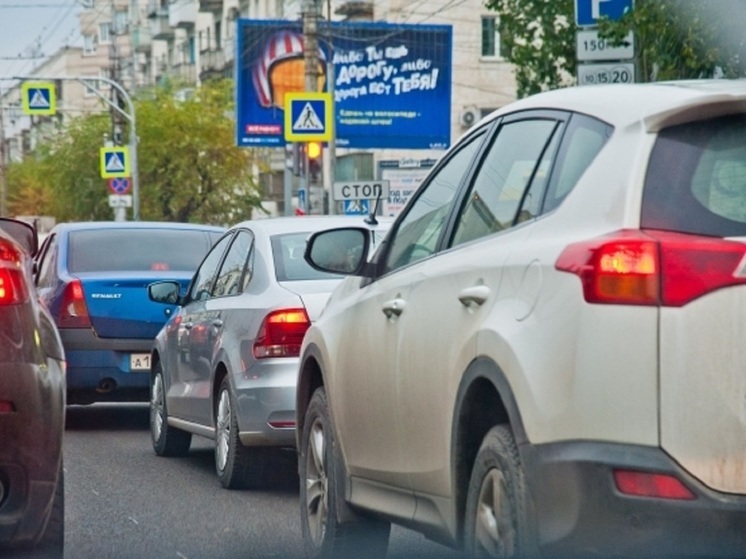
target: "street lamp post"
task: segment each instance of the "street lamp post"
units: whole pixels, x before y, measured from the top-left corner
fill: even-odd
[[[133,103],[127,91],[117,82],[108,78],[102,77],[62,76],[51,77],[47,76],[32,75],[32,76],[15,77],[11,79],[24,80],[53,81],[58,80],[74,80],[79,82],[90,89],[109,106],[124,116],[130,124],[129,142],[130,162],[132,178],[133,196],[133,221],[138,221],[140,217],[139,188],[139,175],[137,149],[136,117]],[[99,91],[95,84],[89,83],[99,81],[108,84],[119,92],[127,105],[126,110],[114,103]]]

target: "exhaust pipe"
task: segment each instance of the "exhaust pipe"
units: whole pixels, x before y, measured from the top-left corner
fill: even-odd
[[[117,384],[115,380],[111,378],[103,378],[99,383],[96,389],[97,392],[102,394],[109,393],[115,390],[117,386]]]

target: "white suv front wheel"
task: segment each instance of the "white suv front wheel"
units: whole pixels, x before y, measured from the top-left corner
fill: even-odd
[[[306,413],[301,442],[299,462],[300,470],[300,498],[302,534],[307,557],[312,559],[335,558],[377,559],[386,557],[391,524],[356,514],[343,499],[343,489],[339,482],[342,473],[336,470],[343,466],[337,452],[324,387],[315,390]],[[348,512],[353,521],[341,522],[338,516],[339,509]]]

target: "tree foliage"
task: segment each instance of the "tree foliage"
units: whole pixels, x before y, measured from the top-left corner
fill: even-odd
[[[236,147],[231,112],[234,104],[232,81],[206,83],[186,99],[177,98],[174,86],[165,86],[146,92],[134,102],[138,145],[140,219],[225,224],[250,217],[260,206],[262,196],[254,177],[255,171],[264,169],[262,154],[257,150]],[[14,215],[47,214],[55,216],[58,221],[110,220],[113,214],[108,202],[106,181],[100,177],[99,151],[111,129],[111,119],[106,112],[73,119],[66,128],[42,145],[22,163],[11,165],[9,176],[9,206]]]
[[[618,21],[600,20],[599,25],[600,36],[609,39],[612,45],[619,44],[629,31],[634,32],[635,42],[636,82],[712,77],[716,76],[733,77],[746,75],[746,36],[742,30],[743,0],[635,0],[634,8]],[[506,59],[516,65],[517,95],[521,97],[541,91],[575,84],[577,69],[575,37],[578,29],[575,23],[574,0],[486,0],[486,6],[498,13],[504,41],[507,45]]]

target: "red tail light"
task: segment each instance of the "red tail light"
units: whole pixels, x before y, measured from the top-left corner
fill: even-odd
[[[697,498],[679,479],[672,475],[626,470],[614,470],[614,478],[617,489],[624,494],[645,497],[681,500],[692,500]]]
[[[592,303],[676,306],[682,306],[703,295],[724,287],[746,283],[746,244],[715,238],[654,230],[634,231],[624,230],[606,236],[570,245],[562,252],[555,265],[557,269],[578,275],[582,281],[585,301]]]
[[[28,300],[29,294],[26,284],[23,278],[21,254],[11,245],[0,240],[0,305],[11,305],[23,303]]]
[[[59,321],[58,326],[61,328],[87,328],[91,327],[90,319],[85,299],[84,291],[80,280],[74,280],[66,285],[63,295],[59,315]]]
[[[311,323],[305,309],[301,308],[275,310],[266,316],[260,326],[253,349],[255,359],[278,357],[296,357],[300,355],[300,349],[303,338]]]

